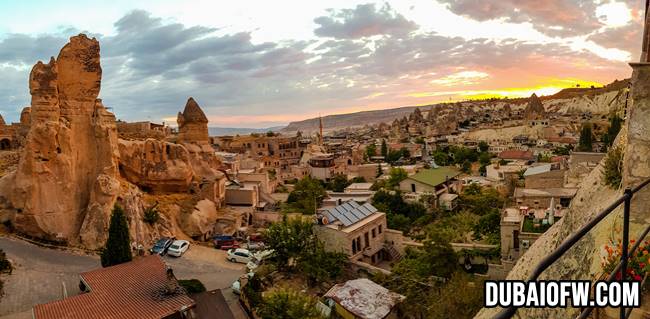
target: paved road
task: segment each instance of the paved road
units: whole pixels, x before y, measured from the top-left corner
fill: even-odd
[[[1,319],[31,317],[30,309],[33,305],[53,301],[61,298],[64,283],[69,296],[78,294],[79,273],[101,268],[99,257],[80,254],[68,251],[44,248],[12,238],[0,237],[0,249],[5,251],[15,268],[11,275],[3,276],[5,283],[4,290],[5,294],[0,300],[0,315]],[[225,252],[211,248],[194,245],[180,258],[164,257],[165,262],[173,268],[177,278],[182,279],[196,278],[203,282],[208,290],[226,288],[223,293],[231,307],[236,318],[241,318],[237,300],[228,287],[243,273],[245,266],[241,264],[234,264],[225,260]],[[9,313],[14,315],[6,317]]]
[[[87,271],[101,267],[98,257],[94,256],[81,255],[61,250],[47,249],[22,241],[4,237],[0,237],[0,249],[3,249],[15,268],[12,274],[4,278],[5,283],[4,288],[5,295],[0,299],[0,316],[12,313],[29,310],[35,304],[47,302],[61,298],[64,283],[69,295],[78,294],[79,273]]]

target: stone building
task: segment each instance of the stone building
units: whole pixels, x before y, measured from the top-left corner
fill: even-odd
[[[374,264],[386,259],[390,256],[385,250],[387,225],[386,214],[379,211],[369,203],[360,205],[353,201],[349,201],[338,206],[328,208],[319,212],[318,225],[313,228],[316,235],[328,251],[342,252],[348,255],[350,260]]]
[[[208,124],[208,119],[196,101],[191,96],[187,102],[183,112],[179,112],[177,117],[178,129],[178,142],[183,143],[187,142],[194,143],[209,143],[209,136],[207,124]]]

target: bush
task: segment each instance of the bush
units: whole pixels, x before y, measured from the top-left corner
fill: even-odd
[[[278,289],[264,295],[262,304],[258,308],[258,313],[262,319],[273,319],[277,318],[292,319],[310,319],[323,318],[316,306],[316,300],[310,296],[291,289]]]
[[[617,189],[620,187],[622,179],[622,172],[623,154],[619,147],[615,148],[611,148],[607,155],[605,163],[603,179],[605,184],[610,186],[615,189]]]
[[[179,285],[183,287],[186,291],[188,294],[192,294],[204,292],[206,291],[206,289],[202,282],[197,279],[191,279],[187,280],[178,280]]]
[[[143,221],[150,225],[157,223],[160,217],[159,213],[156,207],[157,205],[158,204],[146,209],[144,212]]]

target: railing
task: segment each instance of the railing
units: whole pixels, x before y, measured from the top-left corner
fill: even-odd
[[[621,261],[617,265],[606,281],[609,283],[613,282],[618,272],[621,271],[621,276],[620,281],[625,281],[629,256],[633,255],[635,251],[640,245],[643,240],[650,231],[650,225],[645,229],[628,252],[629,234],[630,206],[633,195],[645,187],[650,183],[650,178],[635,187],[625,189],[624,194],[600,213],[594,218],[571,235],[550,254],[540,262],[529,276],[527,282],[536,281],[541,274],[556,261],[583,237],[594,227],[614,210],[622,204],[624,204],[623,222],[622,247]],[[504,309],[493,318],[497,319],[503,319],[513,317],[518,308],[510,306]],[[620,319],[627,319],[631,313],[632,308],[627,309],[621,306],[620,313]],[[593,310],[593,307],[588,307],[581,312],[578,318],[583,319],[588,317]]]

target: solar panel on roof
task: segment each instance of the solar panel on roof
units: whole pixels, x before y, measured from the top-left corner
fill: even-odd
[[[351,225],[359,221],[364,219],[372,214],[378,210],[375,207],[368,203],[361,205],[354,201],[349,201],[345,203],[335,207],[330,208],[325,211],[326,217],[332,222],[338,220],[346,227]]]

